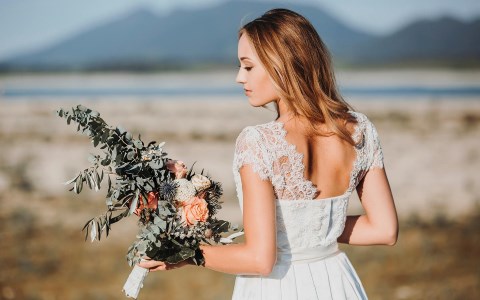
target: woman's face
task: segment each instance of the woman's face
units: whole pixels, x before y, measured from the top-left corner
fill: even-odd
[[[240,63],[239,70],[235,81],[242,84],[246,95],[248,98],[250,104],[255,107],[261,106],[271,102],[279,100],[279,96],[268,73],[267,72],[260,61],[246,34],[243,34],[240,38],[238,44],[238,56]]]

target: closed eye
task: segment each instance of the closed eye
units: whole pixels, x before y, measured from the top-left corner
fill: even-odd
[[[248,66],[244,67],[245,70],[249,71],[254,67],[246,67]],[[241,65],[238,65],[239,68],[241,68]]]

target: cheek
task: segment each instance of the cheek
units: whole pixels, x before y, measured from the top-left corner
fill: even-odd
[[[267,90],[268,90],[269,97],[275,100],[279,98],[278,93],[274,85],[270,79],[270,77],[268,81],[268,86]]]
[[[264,76],[266,77],[262,78],[260,91],[262,96],[262,100],[266,102],[269,102],[277,99],[278,98],[278,94],[271,80],[268,76]]]
[[[272,101],[277,99],[277,93],[274,86],[266,72],[259,72],[261,73],[252,74],[252,79],[251,83],[254,84],[250,87],[254,90],[254,94],[250,99],[251,104],[255,106],[259,106],[264,105]]]

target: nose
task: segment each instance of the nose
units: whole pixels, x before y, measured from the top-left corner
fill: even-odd
[[[246,81],[244,73],[241,68],[239,68],[236,78],[236,82],[240,84],[244,84]]]

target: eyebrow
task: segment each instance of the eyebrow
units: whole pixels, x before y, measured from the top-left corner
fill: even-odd
[[[240,61],[247,59],[248,60],[252,60],[248,57],[242,57],[241,56]]]

